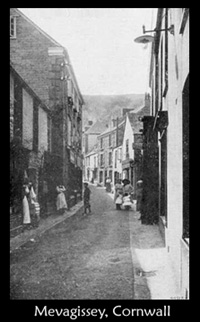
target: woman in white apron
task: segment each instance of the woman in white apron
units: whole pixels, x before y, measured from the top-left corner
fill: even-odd
[[[59,213],[63,213],[65,212],[63,211],[67,209],[67,205],[65,196],[64,191],[66,191],[65,187],[62,185],[60,185],[56,187],[57,194],[56,205],[57,210]]]
[[[24,194],[22,202],[23,216],[23,225],[28,226],[30,226],[31,222],[30,211],[28,199],[30,191],[29,192],[28,184],[25,184],[23,187],[24,191],[23,192]]]

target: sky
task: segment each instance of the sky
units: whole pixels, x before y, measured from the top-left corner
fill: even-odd
[[[80,90],[83,95],[107,95],[130,94],[142,94],[148,90],[148,76],[150,56],[150,44],[144,49],[144,45],[133,42],[135,38],[142,35],[142,24],[149,31],[152,21],[152,14],[157,9],[147,8],[69,8],[19,8],[23,13],[35,23],[44,31],[59,43],[67,49],[78,83]]]

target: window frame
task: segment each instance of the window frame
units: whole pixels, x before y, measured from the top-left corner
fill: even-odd
[[[16,30],[16,16],[12,15],[10,17],[10,39],[16,39],[17,35]],[[13,23],[13,27],[12,26]],[[13,32],[12,31],[13,28]]]

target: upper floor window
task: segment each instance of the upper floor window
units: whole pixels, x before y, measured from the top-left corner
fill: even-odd
[[[109,148],[111,146],[112,142],[111,138],[112,139],[111,134],[109,134],[109,135]]]
[[[112,152],[109,152],[109,165],[112,165]]]
[[[10,38],[16,38],[16,16],[10,16]]]
[[[129,158],[129,139],[127,139],[126,142],[126,158]]]
[[[101,138],[100,141],[100,149],[103,149],[103,138]]]

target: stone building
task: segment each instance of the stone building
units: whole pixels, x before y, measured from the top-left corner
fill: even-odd
[[[123,117],[115,119],[114,118],[110,124],[110,127],[108,128],[99,135],[97,139],[98,141],[98,150],[99,154],[98,155],[98,183],[105,185],[106,181],[106,178],[109,177],[112,182],[112,186],[118,175],[115,167],[115,159],[113,159],[113,153],[114,149],[119,148],[120,150],[120,144],[122,141],[124,130],[125,121]],[[114,160],[114,165],[113,163]]]
[[[21,223],[22,219],[22,211],[21,207],[22,203],[22,186],[24,177],[28,176],[33,183],[37,195],[38,195],[39,179],[39,175],[40,171],[43,166],[44,154],[49,149],[48,130],[48,124],[51,117],[48,107],[42,103],[40,99],[20,76],[11,65],[10,68],[10,200],[11,222],[11,227],[13,229]]]
[[[155,31],[154,36],[154,41],[152,46],[149,83],[151,88],[151,116],[143,120],[147,131],[146,139],[151,138],[151,142],[154,147],[154,155],[156,167],[155,172],[157,176],[155,187],[149,194],[154,190],[157,201],[157,216],[161,230],[177,281],[179,289],[183,298],[189,298],[189,8],[159,8],[157,14],[154,24]]]
[[[20,127],[27,131],[27,136],[31,138],[31,134],[35,128],[35,134],[38,127],[37,141],[38,139],[38,149],[37,153],[41,152],[43,156],[43,168],[35,172],[35,180],[38,184],[36,189],[41,196],[43,189],[42,184],[43,180],[47,182],[49,200],[54,200],[56,184],[64,184],[67,190],[66,195],[68,202],[73,202],[74,196],[77,192],[81,195],[82,169],[82,106],[84,102],[70,60],[67,50],[48,35],[28,18],[19,10],[15,8],[10,8],[10,62],[13,69],[21,78],[38,99],[41,109],[34,105],[33,122],[31,120],[31,114],[23,109],[23,104],[19,103],[22,100],[20,91],[14,89],[18,97],[14,106],[14,113],[11,118],[17,119],[21,122]],[[26,118],[26,123],[21,117],[18,112],[21,108]],[[29,153],[28,158],[33,162],[35,157]],[[26,94],[26,99],[28,102],[29,98]]]

